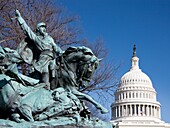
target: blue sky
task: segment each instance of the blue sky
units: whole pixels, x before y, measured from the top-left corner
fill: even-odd
[[[84,33],[80,36],[86,37],[91,41],[95,41],[96,38],[101,37],[105,42],[105,46],[109,51],[108,57],[119,63],[123,64],[121,68],[119,73],[120,77],[130,69],[131,64],[130,60],[132,55],[133,44],[135,43],[137,47],[137,55],[140,60],[140,68],[151,78],[153,85],[157,92],[157,100],[161,103],[162,107],[162,120],[166,122],[170,122],[170,84],[170,20],[170,0],[58,0],[60,4],[64,6],[70,14],[77,15],[81,18],[79,24],[83,29]]]

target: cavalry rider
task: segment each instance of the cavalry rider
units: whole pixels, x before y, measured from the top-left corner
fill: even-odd
[[[17,9],[16,12],[16,17],[18,22],[21,27],[21,28],[26,36],[31,40],[40,52],[40,55],[38,60],[34,63],[33,64],[34,68],[41,73],[42,77],[42,82],[44,82],[47,86],[48,89],[50,89],[49,74],[49,66],[51,71],[52,69],[52,77],[55,77],[54,70],[55,61],[55,57],[61,55],[63,52],[60,47],[55,44],[53,39],[46,31],[46,24],[42,22],[37,24],[36,31],[36,33],[34,33],[26,23],[24,19],[21,16],[20,12]]]

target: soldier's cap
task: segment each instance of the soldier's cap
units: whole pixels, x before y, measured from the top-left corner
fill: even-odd
[[[47,27],[45,23],[43,22],[39,22],[41,23],[38,23],[36,28],[43,27]]]

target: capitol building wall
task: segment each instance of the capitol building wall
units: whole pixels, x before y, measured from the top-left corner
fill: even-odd
[[[170,124],[166,123],[165,122],[161,120],[161,104],[157,101],[156,92],[152,84],[152,82],[150,78],[139,68],[139,59],[136,55],[136,47],[134,44],[133,53],[133,57],[132,55],[131,61],[132,65],[129,71],[123,75],[120,81],[120,84],[117,89],[115,93],[115,100],[114,102],[111,106],[112,113],[112,117],[111,121],[115,126],[116,124],[116,128],[170,128]]]

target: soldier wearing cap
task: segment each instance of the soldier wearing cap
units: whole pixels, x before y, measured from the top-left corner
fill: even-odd
[[[36,29],[36,33],[34,33],[26,23],[24,19],[21,16],[20,12],[17,10],[16,9],[16,14],[17,20],[21,28],[24,32],[24,33],[30,40],[34,42],[34,44],[40,52],[40,55],[38,60],[33,63],[34,68],[42,74],[42,81],[47,84],[48,89],[50,89],[49,76],[49,66],[51,71],[52,69],[52,77],[56,76],[54,74],[55,57],[56,55],[58,56],[64,52],[54,43],[53,37],[52,39],[51,35],[50,37],[46,31],[46,24],[43,22],[38,23]]]

